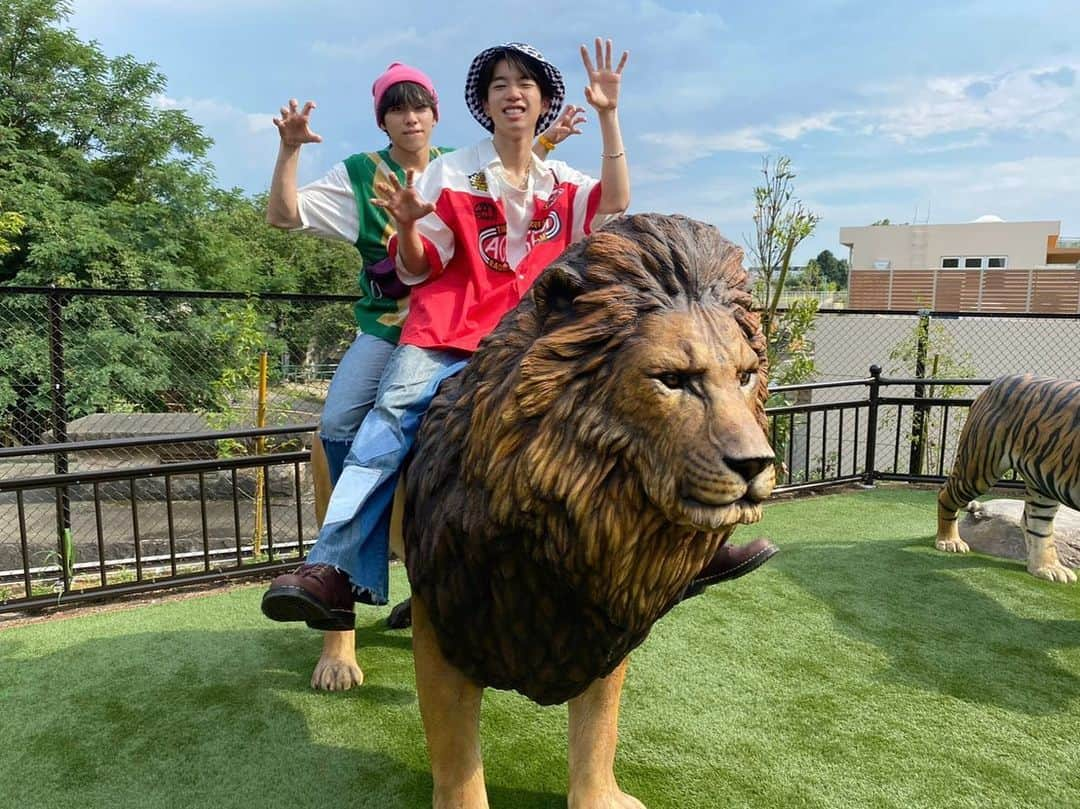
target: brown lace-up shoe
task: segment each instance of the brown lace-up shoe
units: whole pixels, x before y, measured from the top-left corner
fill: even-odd
[[[691,583],[684,594],[683,599],[698,595],[712,584],[736,578],[751,572],[761,566],[780,550],[767,539],[760,538],[743,545],[732,545],[725,542],[697,577]]]
[[[309,627],[321,630],[343,631],[353,629],[355,625],[354,598],[348,577],[329,564],[304,564],[290,572],[276,577],[262,598],[261,607],[263,613],[270,619],[283,622],[304,621]]]

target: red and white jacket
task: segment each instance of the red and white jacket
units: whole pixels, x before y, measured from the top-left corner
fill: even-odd
[[[508,245],[509,232],[504,201],[499,197],[501,162],[489,138],[472,147],[446,154],[431,162],[415,185],[421,197],[435,203],[435,211],[417,222],[430,270],[425,276],[410,276],[398,260],[399,275],[406,284],[415,285],[410,297],[410,313],[404,325],[400,343],[426,348],[472,351],[508,311],[514,308],[541,272],[567,248],[611,217],[596,215],[601,193],[600,182],[575,170],[560,161],[542,161],[534,156],[530,174],[532,214],[522,245]],[[397,257],[397,236],[388,245],[390,256]],[[525,254],[515,267],[509,264],[507,256]]]

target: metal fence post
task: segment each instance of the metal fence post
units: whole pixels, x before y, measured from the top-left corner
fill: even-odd
[[[68,293],[53,286],[48,293],[47,300],[49,331],[51,414],[53,441],[57,443],[66,443],[68,439],[67,430],[68,413],[66,405],[66,392],[64,356],[63,309],[68,300]],[[72,545],[70,497],[67,486],[59,486],[57,490],[56,507],[57,535],[61,574],[65,593],[70,589],[74,560],[70,558]],[[59,452],[54,455],[54,471],[57,475],[68,473],[69,461],[67,452]]]
[[[866,458],[863,479],[864,485],[872,487],[875,479],[876,445],[878,418],[878,403],[880,392],[880,382],[881,368],[877,365],[872,365],[869,370],[871,378],[869,385],[869,400],[866,442]]]
[[[925,450],[926,431],[925,426],[929,408],[925,405],[916,402],[913,407],[908,475],[921,475]],[[924,379],[926,375],[926,364],[929,340],[930,312],[926,310],[920,310],[917,331],[916,351],[914,372],[917,379]],[[925,386],[916,384],[913,393],[914,399],[918,400],[926,398]]]

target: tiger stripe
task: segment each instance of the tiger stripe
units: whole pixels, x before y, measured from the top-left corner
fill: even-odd
[[[1060,503],[1080,511],[1080,382],[1029,375],[1015,375],[998,378],[975,399],[962,429],[953,470],[938,496],[938,525],[935,545],[940,551],[965,552],[970,549],[958,533],[957,512],[972,500],[988,491],[1007,470],[1015,469],[1025,482],[1024,530],[1028,556],[1027,568],[1033,575],[1053,581],[1074,582],[1077,575],[1060,563],[1053,540],[1053,522]]]

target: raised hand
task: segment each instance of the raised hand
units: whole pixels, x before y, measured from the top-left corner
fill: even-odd
[[[282,143],[289,146],[300,146],[306,143],[322,143],[322,137],[311,131],[309,125],[311,112],[316,108],[316,104],[309,100],[300,110],[297,99],[290,99],[287,106],[280,107],[281,118],[273,118],[273,123],[277,127]]]
[[[585,108],[572,105],[566,105],[559,117],[542,135],[553,144],[559,144],[572,135],[581,134],[580,126],[587,120],[584,114]]]
[[[580,47],[581,55],[590,84],[585,89],[585,95],[589,104],[599,112],[616,110],[621,80],[621,73],[628,59],[629,53],[624,50],[617,66],[612,70],[612,43],[610,39],[602,40],[598,36],[595,40],[596,65],[594,66],[585,44]]]
[[[412,224],[435,210],[434,204],[425,201],[413,186],[414,171],[409,169],[406,173],[406,181],[404,187],[393,173],[388,176],[389,183],[381,181],[375,183],[374,187],[378,196],[371,199],[371,204],[386,210],[400,226]]]

